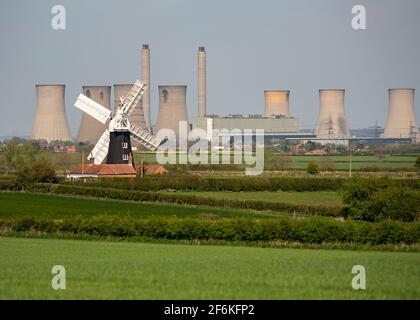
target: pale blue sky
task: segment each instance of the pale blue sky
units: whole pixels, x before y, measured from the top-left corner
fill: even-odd
[[[52,1],[18,0],[1,0],[0,5],[0,86],[1,100],[0,135],[27,135],[31,132],[35,111],[35,84],[55,83],[66,84],[66,109],[72,134],[77,135],[81,112],[72,106],[83,85],[108,85],[131,82],[140,77],[140,50],[143,43],[150,44],[152,56],[152,122],[156,119],[158,107],[157,85],[162,84],[187,84],[187,100],[190,119],[197,114],[197,46],[205,46],[208,54],[207,101],[208,112],[220,114],[237,113],[262,113],[264,102],[263,91],[269,89],[291,89],[290,105],[292,114],[301,119],[302,129],[315,127],[319,107],[318,88],[346,88],[346,110],[351,129],[385,123],[388,104],[387,88],[396,87],[413,87],[420,90],[420,0],[261,0],[257,1],[237,0],[122,0],[118,1],[92,0],[56,0]],[[351,8],[357,4],[364,4],[367,10],[367,31],[354,31],[351,27]],[[54,31],[51,27],[51,7],[56,4],[62,4],[67,10],[67,30]],[[420,99],[416,94],[416,112],[420,118]]]

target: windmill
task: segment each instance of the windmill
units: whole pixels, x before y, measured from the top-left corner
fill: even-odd
[[[125,97],[120,97],[120,102],[114,113],[81,93],[73,105],[94,118],[104,124],[109,120],[109,128],[104,131],[100,138],[88,157],[87,160],[93,160],[95,164],[100,164],[106,159],[106,164],[126,164],[133,163],[131,144],[130,139],[134,140],[150,150],[156,150],[161,143],[161,141],[151,134],[144,128],[129,122],[129,116],[147,89],[147,85],[138,79]]]

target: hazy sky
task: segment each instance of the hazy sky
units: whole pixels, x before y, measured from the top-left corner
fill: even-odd
[[[83,85],[111,85],[115,83],[130,83],[140,77],[140,51],[143,43],[149,43],[151,50],[151,94],[152,122],[156,119],[158,108],[157,86],[161,84],[187,84],[187,101],[190,120],[197,114],[197,46],[205,46],[207,53],[207,109],[209,113],[225,114],[232,113],[263,113],[264,101],[263,91],[269,89],[291,89],[290,103],[291,113],[300,119],[302,129],[315,127],[319,107],[318,88],[346,88],[346,111],[351,129],[385,123],[388,104],[387,88],[410,87],[420,89],[420,0],[414,0],[152,0],[145,1],[139,0],[56,0],[52,1],[18,0],[0,0],[0,6],[0,88],[1,98],[0,135],[30,135],[36,110],[35,84],[66,84],[66,109],[70,128],[73,136],[77,134],[81,113],[73,104]],[[358,3],[367,8],[367,30],[356,31],[351,28],[352,7]],[[51,7],[61,3],[66,9],[67,30],[53,30],[51,26]],[[416,100],[416,113],[420,119],[420,99],[417,91]]]

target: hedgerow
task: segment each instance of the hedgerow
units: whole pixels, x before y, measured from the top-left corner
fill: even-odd
[[[169,217],[153,217],[146,219],[136,219],[128,217],[102,216],[89,217],[75,216],[61,220],[53,220],[46,217],[42,218],[20,218],[10,221],[0,220],[0,227],[7,226],[11,231],[24,232],[36,232],[76,234],[84,234],[105,237],[113,236],[120,237],[144,237],[158,239],[189,240],[215,240],[238,241],[286,241],[308,243],[323,243],[327,242],[350,243],[378,245],[383,244],[420,243],[420,223],[407,223],[392,221],[376,223],[351,221],[341,222],[330,218],[320,217],[311,217],[303,219],[282,218],[269,220],[265,219],[259,220],[242,218],[213,220]]]
[[[133,179],[114,179],[104,178],[96,180],[66,182],[66,184],[84,186],[111,188],[128,190],[147,191],[172,190],[181,190],[186,191],[190,190],[199,191],[299,191],[306,191],[339,190],[348,179],[344,178],[316,177],[203,177],[191,175],[189,176],[179,176],[149,177]],[[389,183],[396,186],[403,186],[415,189],[420,189],[420,179],[389,179]]]

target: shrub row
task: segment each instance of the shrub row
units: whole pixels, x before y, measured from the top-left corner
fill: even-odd
[[[75,216],[61,220],[53,220],[46,218],[21,218],[11,221],[0,220],[0,228],[18,232],[37,232],[77,234],[85,234],[99,236],[134,237],[144,237],[160,239],[208,240],[245,241],[284,241],[308,243],[319,243],[330,242],[368,244],[373,245],[406,243],[404,244],[420,243],[420,223],[387,222],[375,223],[349,221],[341,222],[329,218],[315,217],[300,219],[283,218],[270,220],[241,219],[232,219],[212,220],[153,217],[146,219],[134,219],[129,217],[97,216],[86,218],[79,216]]]
[[[306,191],[339,190],[347,178],[306,177],[305,178],[299,177],[203,177],[190,175],[192,176],[182,176],[150,177],[134,179],[112,179],[106,178],[84,182],[80,181],[68,182],[68,184],[84,185],[88,186],[114,188],[130,190],[147,191],[170,190],[220,191]],[[397,186],[404,186],[416,189],[420,189],[420,179],[389,179],[388,183]]]
[[[193,195],[178,194],[175,192],[169,193],[136,191],[106,188],[92,187],[83,187],[72,185],[45,184],[40,183],[33,184],[27,188],[28,191],[37,192],[47,192],[57,194],[66,194],[90,196],[105,198],[124,200],[159,202],[180,204],[193,205],[200,205],[214,207],[249,209],[264,211],[289,212],[295,212],[302,215],[318,215],[338,217],[345,215],[345,208],[338,206],[306,205],[301,205],[253,200],[244,200],[218,199]]]
[[[83,182],[79,181],[68,183],[75,184],[83,184],[91,186],[117,188],[121,189],[145,191],[172,190],[218,191],[307,191],[336,190],[340,188],[345,179],[341,178],[306,178],[284,177],[202,177],[190,175],[192,176],[182,176],[150,177],[135,179],[101,179],[94,181]]]
[[[16,179],[0,179],[0,190],[17,190],[18,188],[16,183]]]

